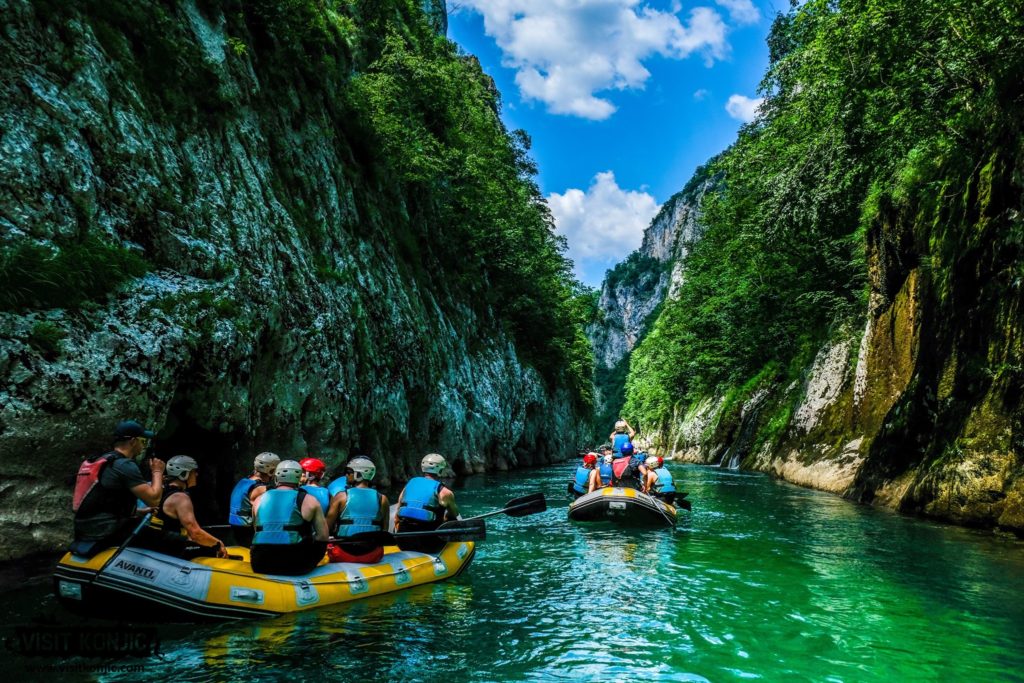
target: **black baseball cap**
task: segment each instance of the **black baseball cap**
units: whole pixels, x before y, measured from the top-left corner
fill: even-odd
[[[130,438],[141,437],[149,439],[154,437],[155,433],[146,429],[138,422],[131,420],[126,420],[118,423],[115,429],[114,437],[119,439],[124,438]]]

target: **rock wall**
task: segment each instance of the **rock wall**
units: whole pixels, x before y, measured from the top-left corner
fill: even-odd
[[[1022,234],[1022,169],[1011,149],[995,153],[986,166],[976,169],[960,200],[938,220],[913,205],[888,207],[867,237],[871,294],[864,328],[838,330],[796,382],[770,375],[743,397],[734,392],[710,396],[681,410],[666,432],[654,435],[659,450],[681,460],[766,471],[789,481],[888,508],[925,515],[965,525],[1004,529],[1024,536],[1024,326],[1019,289],[1020,251],[1000,246],[993,235]]]
[[[588,326],[587,333],[594,349],[596,373],[595,390],[595,412],[597,416],[597,439],[608,432],[624,401],[623,386],[632,349],[642,340],[666,296],[672,296],[683,277],[683,260],[693,242],[700,237],[698,205],[708,186],[699,171],[694,180],[667,201],[645,231],[641,247],[608,273],[603,281],[599,300],[600,320]]]
[[[490,314],[462,299],[415,245],[404,244],[393,226],[408,218],[408,208],[358,163],[353,143],[338,136],[333,93],[311,88],[300,74],[282,80],[227,28],[223,15],[188,0],[174,5],[172,20],[185,41],[173,67],[207,75],[174,116],[156,106],[166,94],[146,91],[141,53],[153,46],[135,45],[74,9],[23,0],[0,0],[0,237],[6,250],[28,242],[46,247],[72,235],[95,234],[136,251],[153,266],[144,276],[131,278],[111,296],[66,309],[0,312],[0,456],[6,472],[0,484],[0,560],[63,547],[70,531],[70,477],[83,457],[106,448],[114,423],[130,416],[156,428],[158,455],[193,454],[201,464],[200,509],[219,516],[235,479],[248,470],[254,453],[270,449],[286,457],[320,456],[334,469],[353,453],[367,453],[376,460],[380,485],[394,485],[414,475],[424,452],[444,453],[458,474],[542,464],[574,452],[584,420],[566,388],[551,385],[519,360],[512,340]],[[40,345],[41,330],[52,342]]]

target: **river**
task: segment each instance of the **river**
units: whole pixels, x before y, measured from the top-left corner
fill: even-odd
[[[694,466],[669,465],[689,493],[695,509],[675,530],[629,530],[567,522],[565,485],[572,465],[519,472],[472,477],[460,483],[456,494],[465,515],[497,508],[507,499],[542,489],[548,497],[549,511],[530,517],[489,519],[488,534],[468,572],[455,580],[387,596],[261,622],[159,627],[162,656],[142,661],[146,673],[61,674],[54,679],[215,681],[257,679],[447,681],[570,680],[725,681],[742,679],[836,681],[949,680],[1024,680],[1024,543],[881,511],[754,474]],[[78,624],[55,604],[44,581],[0,596],[8,620],[3,632],[41,617]],[[15,655],[8,666],[15,679],[36,662]]]

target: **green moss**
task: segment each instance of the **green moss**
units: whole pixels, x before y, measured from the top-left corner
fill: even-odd
[[[27,340],[30,346],[38,351],[45,357],[51,361],[60,355],[62,348],[62,342],[66,334],[59,326],[47,321],[41,321],[34,324]]]
[[[142,276],[151,266],[133,251],[104,241],[98,237],[90,234],[80,241],[61,241],[50,247],[35,242],[23,241],[0,251],[0,310],[18,311],[55,308],[76,309],[85,301],[102,299],[127,279]]]

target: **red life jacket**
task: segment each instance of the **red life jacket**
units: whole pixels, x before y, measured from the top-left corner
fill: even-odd
[[[110,452],[96,458],[84,460],[81,465],[77,474],[73,500],[73,511],[78,512],[86,498],[98,484],[100,475],[105,465],[119,454],[115,452]]]
[[[613,461],[612,466],[614,475],[616,482],[622,478],[630,463],[630,458],[626,457]]]

